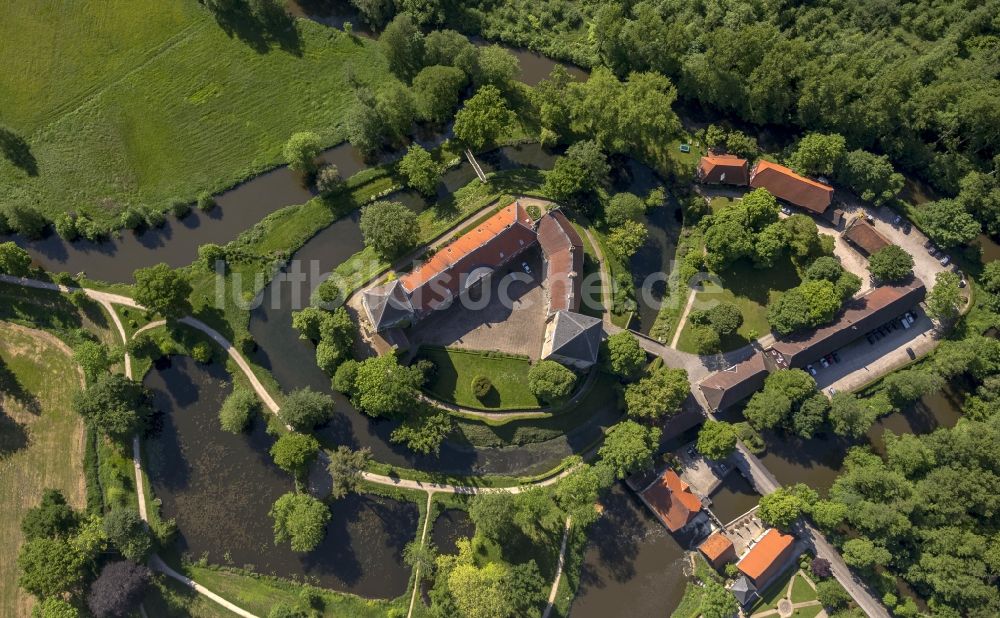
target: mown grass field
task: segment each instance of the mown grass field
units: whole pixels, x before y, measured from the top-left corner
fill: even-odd
[[[60,489],[75,508],[82,509],[85,505],[85,487],[83,471],[84,427],[82,420],[71,409],[72,396],[79,390],[82,377],[71,358],[53,336],[40,331],[33,331],[0,321],[0,617],[29,616],[33,598],[18,589],[15,560],[22,541],[20,523],[26,510],[37,504],[46,488]]]
[[[528,375],[531,365],[527,358],[456,349],[449,349],[426,346],[420,349],[419,357],[431,360],[437,368],[426,389],[430,395],[444,401],[471,408],[500,410],[531,409],[541,407],[541,402],[527,389]],[[473,393],[472,383],[477,375],[489,378],[493,386],[489,394],[481,400]]]
[[[0,203],[33,203],[49,216],[69,210],[84,211],[101,220],[109,220],[125,203],[164,208],[173,197],[190,200],[203,190],[217,191],[281,162],[281,148],[291,133],[300,130],[315,130],[328,145],[343,140],[343,117],[353,98],[347,75],[376,87],[393,79],[376,44],[306,20],[295,20],[295,30],[263,33],[241,24],[229,33],[195,0],[83,0],[24,2],[2,0],[5,18],[0,27],[0,122],[27,141],[38,168],[35,176],[0,157]]]

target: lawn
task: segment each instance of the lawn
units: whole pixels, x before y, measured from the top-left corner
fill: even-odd
[[[231,618],[234,614],[208,598],[180,583],[163,575],[158,575],[142,601],[147,615],[151,617],[168,618]]]
[[[6,0],[0,30],[0,107],[3,123],[28,143],[35,171],[0,158],[0,204],[33,203],[49,216],[68,210],[85,211],[97,220],[109,221],[126,203],[164,208],[173,197],[191,200],[202,190],[219,191],[282,161],[281,148],[292,132],[314,130],[328,146],[345,139],[343,120],[352,99],[348,76],[377,88],[393,79],[376,44],[303,19],[265,30],[248,20],[233,25],[229,34],[197,0],[77,0],[70,2],[23,3]]]
[[[33,599],[18,589],[15,560],[21,541],[20,522],[27,509],[37,504],[45,488],[59,488],[76,509],[85,507],[85,486],[83,470],[84,426],[80,417],[71,410],[72,397],[80,388],[80,376],[72,360],[49,334],[38,331],[28,331],[0,321],[0,615],[28,616]]]
[[[527,375],[531,365],[526,357],[458,349],[424,346],[419,351],[418,358],[427,358],[436,364],[436,371],[426,387],[427,393],[441,400],[470,408],[500,410],[534,409],[541,407],[541,403],[527,388]],[[488,377],[494,386],[489,394],[480,401],[472,391],[472,381],[479,375]]]
[[[761,598],[753,606],[750,612],[755,613],[765,612],[771,610],[776,610],[780,600],[787,598],[794,604],[804,603],[817,601],[817,594],[807,580],[805,575],[797,569],[790,569],[761,593]],[[817,615],[822,608],[819,604],[796,608],[793,616],[800,618],[811,618]],[[788,590],[791,583],[791,591]]]
[[[723,302],[736,303],[743,315],[743,323],[735,335],[723,337],[721,343],[723,351],[732,350],[744,345],[754,338],[770,333],[770,325],[767,320],[767,305],[775,301],[785,291],[800,284],[800,279],[790,259],[785,258],[770,269],[757,269],[747,260],[740,260],[719,274],[721,286],[708,282],[703,284],[704,290],[697,292],[692,310],[709,308]],[[697,352],[694,337],[694,326],[689,320],[685,325],[678,342],[678,349],[687,352]]]

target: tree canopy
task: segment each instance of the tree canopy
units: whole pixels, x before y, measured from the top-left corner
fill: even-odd
[[[361,211],[360,226],[366,247],[370,247],[384,259],[394,258],[417,245],[419,228],[415,213],[399,202],[377,201],[363,207]]]
[[[308,552],[316,548],[325,536],[326,525],[330,518],[330,511],[323,503],[309,495],[292,492],[285,494],[274,503],[269,514],[274,522],[275,543],[289,542],[293,551]]]
[[[607,467],[617,479],[621,479],[635,472],[652,466],[652,456],[657,448],[661,431],[657,428],[649,428],[627,419],[615,425],[608,430],[604,443],[599,450],[600,465]]]
[[[566,397],[571,393],[576,381],[576,375],[569,369],[555,361],[541,360],[530,367],[528,374],[528,388],[536,396],[546,401],[555,401]]]
[[[104,374],[84,390],[74,396],[73,404],[75,411],[100,432],[118,438],[126,437],[137,431],[145,428],[152,413],[151,395],[145,387],[119,374]]]
[[[493,85],[484,85],[470,98],[469,98],[455,116],[454,131],[456,138],[475,151],[481,150],[495,142],[516,118],[508,107],[499,89]]]
[[[886,282],[897,282],[906,280],[912,276],[914,263],[913,256],[897,245],[889,245],[870,255],[868,266],[870,273],[878,280]]]
[[[134,300],[152,312],[161,314],[168,320],[180,318],[191,313],[192,309],[189,299],[193,289],[184,272],[170,267],[166,264],[161,263],[151,267],[136,270],[134,274],[135,284],[133,288],[133,296]]]

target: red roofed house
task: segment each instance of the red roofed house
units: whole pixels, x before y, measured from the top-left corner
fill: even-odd
[[[733,542],[720,531],[716,531],[705,540],[698,548],[712,567],[719,569],[726,563],[736,561],[737,557]]]
[[[678,532],[693,521],[701,513],[702,505],[700,499],[692,493],[689,486],[673,470],[667,470],[651,485],[639,494],[644,503],[652,510],[666,527],[672,532]]]
[[[779,199],[817,214],[823,214],[832,202],[833,188],[814,180],[798,175],[789,168],[764,160],[759,160],[751,172],[749,185],[753,188],[763,188]]]
[[[478,281],[488,276],[514,258],[537,240],[533,222],[519,202],[514,202],[472,230],[436,252],[428,261],[399,279],[401,286],[409,296],[417,319],[440,307],[445,306]]]
[[[748,160],[731,155],[709,155],[701,158],[697,169],[697,179],[704,184],[726,184],[744,186],[748,185]]]
[[[737,564],[738,569],[748,577],[757,589],[764,589],[768,583],[788,566],[795,555],[795,537],[784,534],[775,529],[771,528],[759,539]]]

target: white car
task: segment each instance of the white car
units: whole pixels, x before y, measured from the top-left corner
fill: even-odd
[[[817,372],[815,368],[814,368],[812,364],[807,364],[806,368],[809,372],[811,375],[816,376]]]
[[[950,261],[950,256],[946,255],[944,255],[939,261],[942,266],[946,266]]]
[[[530,274],[531,274],[531,270],[527,262],[523,262],[521,266],[525,273]]]
[[[829,367],[829,362],[825,359],[827,358],[823,357],[819,361],[823,368],[825,368]]]

